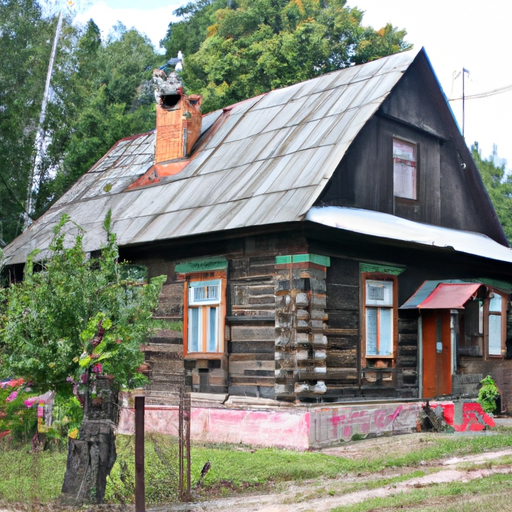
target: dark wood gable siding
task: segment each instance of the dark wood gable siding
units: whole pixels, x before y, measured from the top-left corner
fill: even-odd
[[[439,141],[424,133],[413,131],[409,128],[393,120],[378,116],[374,116],[357,137],[330,181],[328,186],[317,204],[357,207],[397,215],[415,221],[439,225],[441,217],[440,204],[440,148]],[[418,148],[418,176],[419,188],[418,201],[396,200],[393,195],[393,136],[417,142]]]
[[[410,67],[374,116],[370,119],[351,145],[316,204],[321,204],[356,207],[393,214],[412,220],[446,227],[484,233],[501,243],[506,243],[500,226],[484,186],[435,79],[426,66],[415,63]],[[417,143],[418,201],[393,198],[393,136]]]

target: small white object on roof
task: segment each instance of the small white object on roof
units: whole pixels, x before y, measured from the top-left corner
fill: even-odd
[[[372,236],[451,249],[464,253],[500,261],[512,263],[512,250],[502,245],[482,234],[415,222],[385,213],[355,208],[327,206],[329,207],[314,207],[309,210],[306,216],[306,220],[335,228]]]

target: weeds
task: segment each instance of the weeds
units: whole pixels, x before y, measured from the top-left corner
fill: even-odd
[[[193,445],[192,450],[191,487],[199,480],[201,471],[207,460],[211,463],[211,469],[206,476],[197,497],[215,497],[253,490],[270,490],[282,482],[322,479],[332,479],[332,486],[318,491],[325,496],[392,485],[429,472],[428,463],[438,459],[507,448],[512,445],[511,430],[502,430],[503,434],[472,436],[421,436],[427,441],[406,454],[387,457],[382,453],[377,452],[352,460],[316,452],[299,452],[275,449],[258,449],[236,445]],[[54,449],[33,453],[29,445],[15,446],[4,439],[0,444],[0,500],[9,503],[19,502],[32,503],[34,499],[41,503],[50,503],[59,496],[66,465],[66,450]],[[146,494],[148,503],[169,503],[177,500],[178,484],[178,460],[176,439],[169,436],[153,436],[148,434],[146,438]],[[106,498],[110,503],[129,504],[134,503],[134,445],[132,436],[118,436],[116,443],[118,456],[107,486]],[[391,468],[404,468],[403,474],[382,478],[374,473]],[[364,476],[362,480],[346,477],[359,474]],[[451,487],[446,496],[453,495],[457,487]],[[512,482],[507,476],[499,475],[505,481]],[[427,492],[422,489],[414,489],[414,493]],[[420,503],[421,493],[415,499]],[[493,466],[503,461],[494,461]]]

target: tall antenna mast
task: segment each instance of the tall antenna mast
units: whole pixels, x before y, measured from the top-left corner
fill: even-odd
[[[462,71],[462,135],[464,139],[465,131],[465,74],[467,73],[469,77],[470,72],[467,69],[463,68]]]
[[[45,87],[35,142],[35,155],[34,164],[29,176],[24,216],[24,230],[32,223],[31,217],[34,208],[33,201],[33,197],[36,187],[36,180],[37,170],[42,161],[44,153],[44,147],[45,131],[43,127],[45,121],[47,105],[48,104],[51,80],[57,47],[62,25],[63,12],[61,8],[59,16],[47,73]]]

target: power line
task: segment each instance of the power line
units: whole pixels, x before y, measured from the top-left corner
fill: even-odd
[[[466,95],[465,98],[466,100],[471,99],[476,99],[488,97],[506,92],[511,91],[512,89],[512,84],[505,86],[489,91],[475,94],[471,95]],[[462,100],[463,98],[461,95],[460,97],[452,98],[448,100],[449,102]]]

